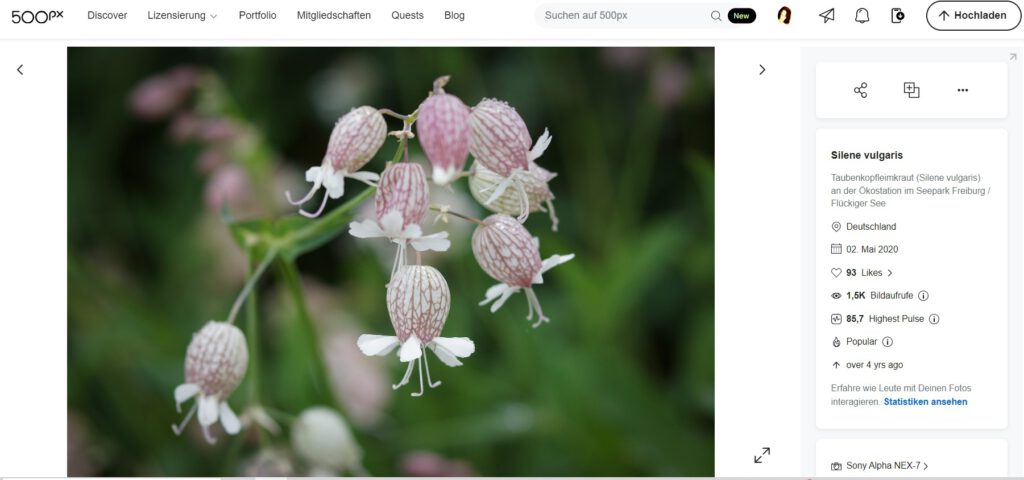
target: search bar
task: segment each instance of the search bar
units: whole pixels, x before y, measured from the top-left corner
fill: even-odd
[[[728,18],[728,13],[734,6],[718,4],[602,3],[598,4],[562,3],[542,4],[537,10],[537,20],[542,27],[551,28],[712,28],[724,28],[732,26]]]

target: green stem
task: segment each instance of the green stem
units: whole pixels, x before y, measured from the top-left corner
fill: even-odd
[[[295,306],[298,317],[303,328],[305,339],[313,361],[313,366],[314,385],[321,397],[321,401],[328,406],[338,409],[338,405],[331,390],[330,383],[316,327],[307,309],[298,270],[293,260],[281,258],[277,263],[280,275],[284,280],[289,295]]]
[[[277,255],[279,249],[275,248],[270,248],[261,262],[257,267],[254,273],[250,275],[246,283],[236,299],[230,311],[226,320],[227,324],[233,324],[244,301],[267,268]]]
[[[404,138],[400,138],[398,147],[390,162],[391,163],[396,163],[400,161],[405,150],[407,140]]]
[[[257,293],[252,291],[246,302],[246,325],[249,356],[250,361],[248,372],[249,381],[248,392],[248,408],[256,407],[261,405],[260,385],[261,373],[260,367],[259,328],[257,309]],[[255,425],[259,442],[261,447],[265,446],[269,441],[267,434],[259,425]]]

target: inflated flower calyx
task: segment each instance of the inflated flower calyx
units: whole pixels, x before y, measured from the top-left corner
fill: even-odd
[[[471,169],[469,179],[469,189],[472,196],[482,205],[493,212],[511,215],[519,215],[522,210],[522,199],[517,191],[507,189],[492,202],[486,203],[493,190],[500,184],[503,178],[480,162],[475,162]],[[529,212],[543,211],[548,213],[551,219],[552,230],[557,232],[558,220],[553,204],[554,196],[547,183],[558,175],[534,163],[519,178],[529,204]]]
[[[424,369],[426,373],[426,384],[433,388],[441,384],[431,380],[429,366],[424,352],[428,347],[445,364],[451,366],[463,365],[459,359],[470,356],[475,350],[474,344],[469,338],[461,337],[454,338],[440,337],[450,309],[451,297],[448,285],[442,274],[434,266],[411,265],[400,268],[388,286],[386,298],[389,315],[396,335],[390,336],[364,334],[359,337],[357,343],[363,354],[384,356],[399,346],[399,361],[409,363],[405,374],[400,382],[392,387],[396,389],[409,382],[415,365],[419,366],[420,391],[411,395],[420,397],[424,391]]]
[[[546,128],[535,144],[532,142],[527,126],[517,111],[506,102],[494,99],[484,99],[473,108],[470,122],[471,130],[470,151],[477,160],[502,177],[509,177],[516,169],[527,170],[530,163],[541,157],[551,142],[551,137]]]
[[[531,149],[531,139],[526,124],[516,110],[503,101],[491,99],[484,99],[473,108],[470,121],[471,131],[470,150],[477,162],[496,174],[501,180],[492,188],[488,190],[491,194],[481,203],[487,206],[499,199],[510,186],[514,187],[520,199],[520,206],[517,212],[519,222],[524,222],[530,212],[528,194],[525,189],[523,177],[532,169],[535,160],[541,156],[551,142],[551,137],[546,129]]]
[[[498,310],[510,296],[521,290],[525,291],[529,309],[527,319],[532,321],[535,312],[538,318],[532,326],[537,327],[550,320],[544,315],[539,301],[531,285],[543,283],[543,274],[552,268],[574,258],[574,254],[562,255],[554,255],[541,261],[538,242],[516,219],[504,214],[495,214],[484,219],[474,232],[472,238],[472,249],[477,262],[486,273],[500,283],[489,288],[481,305],[494,301],[491,312]]]
[[[394,210],[401,214],[403,222],[403,228],[411,224],[420,224],[428,211],[429,205],[429,186],[423,169],[418,163],[406,162],[399,162],[387,166],[381,176],[375,198],[375,212],[379,221],[384,215]]]
[[[237,327],[224,322],[210,321],[193,337],[187,348],[185,364],[185,383],[175,388],[174,397],[180,414],[181,404],[196,396],[196,402],[180,425],[172,426],[175,434],[180,434],[191,418],[198,410],[198,420],[202,428],[204,436],[211,445],[215,441],[208,429],[219,420],[227,433],[233,435],[238,433],[241,428],[240,421],[227,403],[227,399],[238,386],[244,377],[248,364],[248,352],[244,335]]]
[[[424,171],[419,164],[408,162],[388,164],[381,176],[375,196],[375,219],[369,219],[359,222],[350,222],[349,233],[358,238],[385,238],[397,244],[396,258],[393,263],[392,274],[407,263],[406,246],[411,245],[416,251],[446,251],[451,245],[446,231],[427,235],[423,234],[421,223],[429,207],[429,188]]]
[[[322,213],[328,198],[337,199],[344,195],[344,178],[352,178],[374,186],[378,177],[376,173],[358,171],[374,157],[385,141],[387,134],[387,126],[383,115],[375,107],[363,106],[354,109],[339,119],[331,134],[321,166],[308,169],[305,175],[306,181],[314,183],[311,189],[302,199],[292,200],[290,192],[286,192],[289,203],[297,206],[309,201],[322,185],[326,193],[318,210],[312,214],[300,209],[301,214],[308,217],[317,217]]]
[[[444,92],[442,87],[448,82],[448,77],[442,77],[435,81],[434,92],[419,106],[416,124],[417,137],[425,153],[433,167],[433,182],[439,185],[447,185],[457,179],[465,164],[470,146],[470,110],[458,97]]]

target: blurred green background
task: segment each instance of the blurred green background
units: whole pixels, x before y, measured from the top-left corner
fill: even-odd
[[[558,476],[619,475],[714,475],[714,331],[714,51],[707,48],[70,48],[68,52],[69,475],[232,475],[276,472],[306,474],[309,467],[291,453],[287,425],[303,408],[324,404],[340,409],[364,452],[364,467],[374,475],[457,474]],[[210,319],[224,319],[251,266],[228,232],[227,219],[296,217],[282,191],[305,192],[302,171],[320,163],[335,119],[359,104],[411,113],[426,95],[435,76],[452,75],[446,90],[472,106],[485,96],[505,99],[518,109],[535,139],[547,126],[555,139],[538,164],[559,174],[551,183],[561,224],[554,234],[545,213],[532,214],[526,226],[540,238],[541,257],[572,252],[576,259],[551,271],[536,291],[552,323],[531,329],[522,293],[494,314],[477,304],[492,281],[476,264],[468,246],[472,225],[451,220],[452,250],[424,258],[446,276],[452,290],[452,310],[442,335],[472,337],[478,349],[460,368],[447,368],[433,358],[434,378],[444,384],[414,399],[415,384],[391,391],[405,369],[395,356],[365,358],[354,347],[360,333],[393,334],[386,310],[384,285],[393,250],[381,241],[356,240],[345,233],[298,259],[301,308],[274,266],[260,282],[253,308],[237,324],[257,342],[258,376],[251,370],[229,402],[240,415],[257,399],[284,430],[276,435],[252,426],[235,438],[216,430],[217,445],[203,443],[195,420],[180,438],[169,427],[180,421],[171,392],[183,379],[183,359],[191,335]],[[483,216],[462,182],[442,200],[456,210]],[[396,150],[391,138],[365,170],[380,171]],[[346,200],[367,188],[349,179]],[[412,160],[425,162],[415,141],[411,143]]]

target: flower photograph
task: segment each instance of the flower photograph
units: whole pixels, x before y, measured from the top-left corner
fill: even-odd
[[[88,476],[713,476],[714,447],[714,52],[713,48],[516,48],[70,47],[68,51],[68,475]]]

